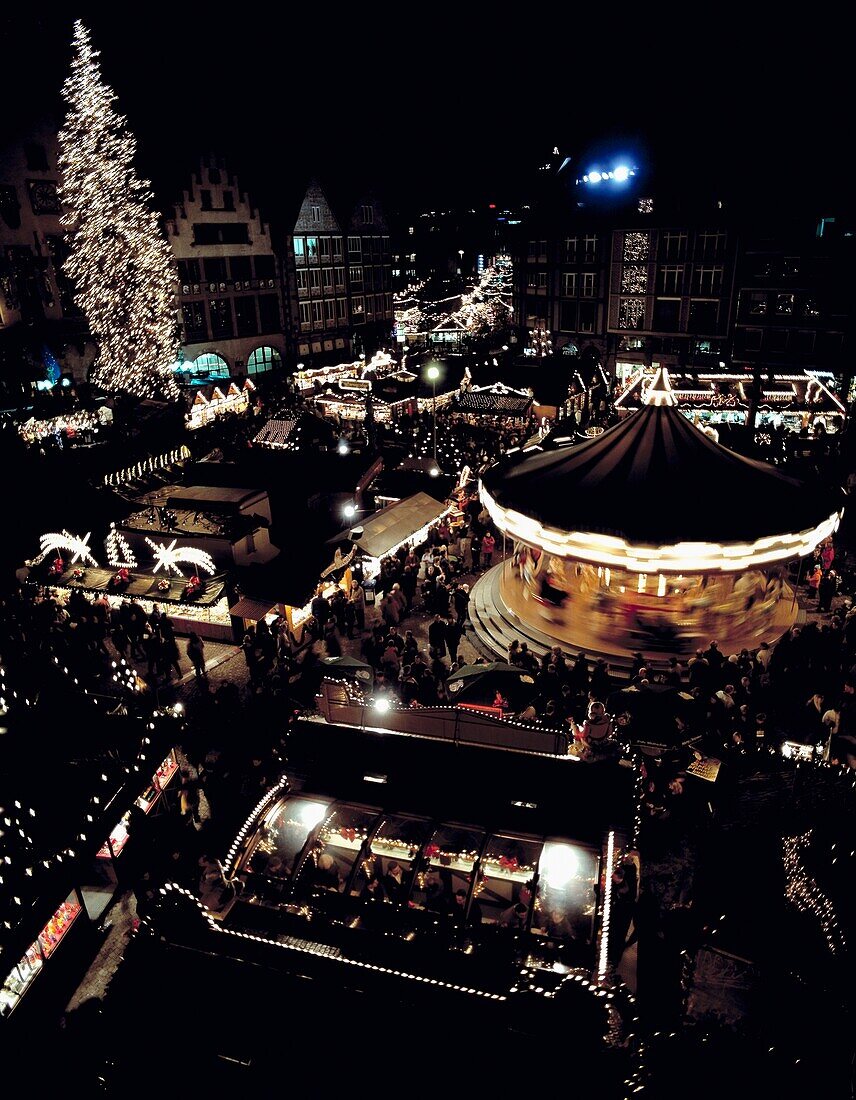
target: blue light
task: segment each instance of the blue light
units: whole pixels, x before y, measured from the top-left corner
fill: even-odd
[[[618,182],[624,182],[629,178],[630,170],[628,167],[621,165],[614,170],[614,179]]]
[[[599,171],[594,171],[588,174],[587,182],[594,183],[599,183],[603,177]]]

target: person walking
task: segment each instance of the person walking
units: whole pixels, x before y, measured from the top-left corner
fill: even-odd
[[[485,571],[491,567],[493,555],[495,549],[496,541],[492,533],[488,530],[484,535],[481,543],[482,567]]]
[[[472,550],[472,539],[469,527],[466,527],[459,538],[460,555],[463,571],[467,573],[471,572],[473,567]]]
[[[192,631],[189,635],[186,647],[186,654],[194,669],[196,678],[199,679],[207,678],[207,673],[205,665],[204,650],[204,642],[197,633]]]

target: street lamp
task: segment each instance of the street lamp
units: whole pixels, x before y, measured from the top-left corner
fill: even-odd
[[[436,420],[436,382],[440,375],[439,369],[435,364],[428,367],[426,375],[432,384],[432,400],[433,446],[432,450],[434,467],[436,468],[437,464],[437,438],[436,431],[437,427]]]

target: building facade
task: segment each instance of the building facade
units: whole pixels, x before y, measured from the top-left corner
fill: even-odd
[[[47,124],[0,150],[0,381],[9,392],[22,384],[26,390],[39,381],[57,381],[62,373],[71,381],[85,381],[95,353],[94,345],[86,339],[86,323],[73,301],[72,288],[61,267],[67,251],[61,219],[62,210],[59,195],[58,148],[55,128]]]
[[[178,374],[189,381],[245,375],[254,377],[281,368],[288,351],[284,326],[280,269],[268,227],[221,158],[205,157],[168,224],[169,240],[178,265],[179,283],[178,290],[182,348]]]
[[[393,321],[392,270],[389,229],[386,217],[377,198],[369,194],[353,204],[345,200],[333,205],[317,181],[311,181],[305,193],[288,244],[286,293],[298,359],[306,366],[317,366],[364,354],[366,358],[391,342]]]

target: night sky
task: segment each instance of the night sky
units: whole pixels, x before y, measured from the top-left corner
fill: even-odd
[[[847,72],[829,28],[814,32],[804,21],[790,31],[785,15],[760,31],[742,23],[677,31],[655,23],[649,12],[631,18],[612,8],[597,26],[573,14],[542,27],[503,22],[500,7],[461,14],[460,6],[407,10],[380,5],[341,17],[311,5],[272,16],[267,5],[235,5],[229,11],[150,3],[137,6],[81,6],[58,18],[18,13],[2,17],[4,63],[0,68],[6,128],[53,107],[62,113],[59,91],[68,71],[73,18],[84,18],[102,55],[103,70],[138,141],[139,170],[152,180],[162,204],[177,196],[199,151],[223,153],[244,186],[273,208],[312,177],[370,180],[389,202],[427,207],[514,203],[529,200],[537,169],[555,145],[583,171],[597,150],[619,151],[656,178],[687,176],[718,188],[743,189],[776,205],[805,200],[826,215],[849,199],[852,186],[844,128]],[[277,181],[281,171],[292,182],[285,189]]]

